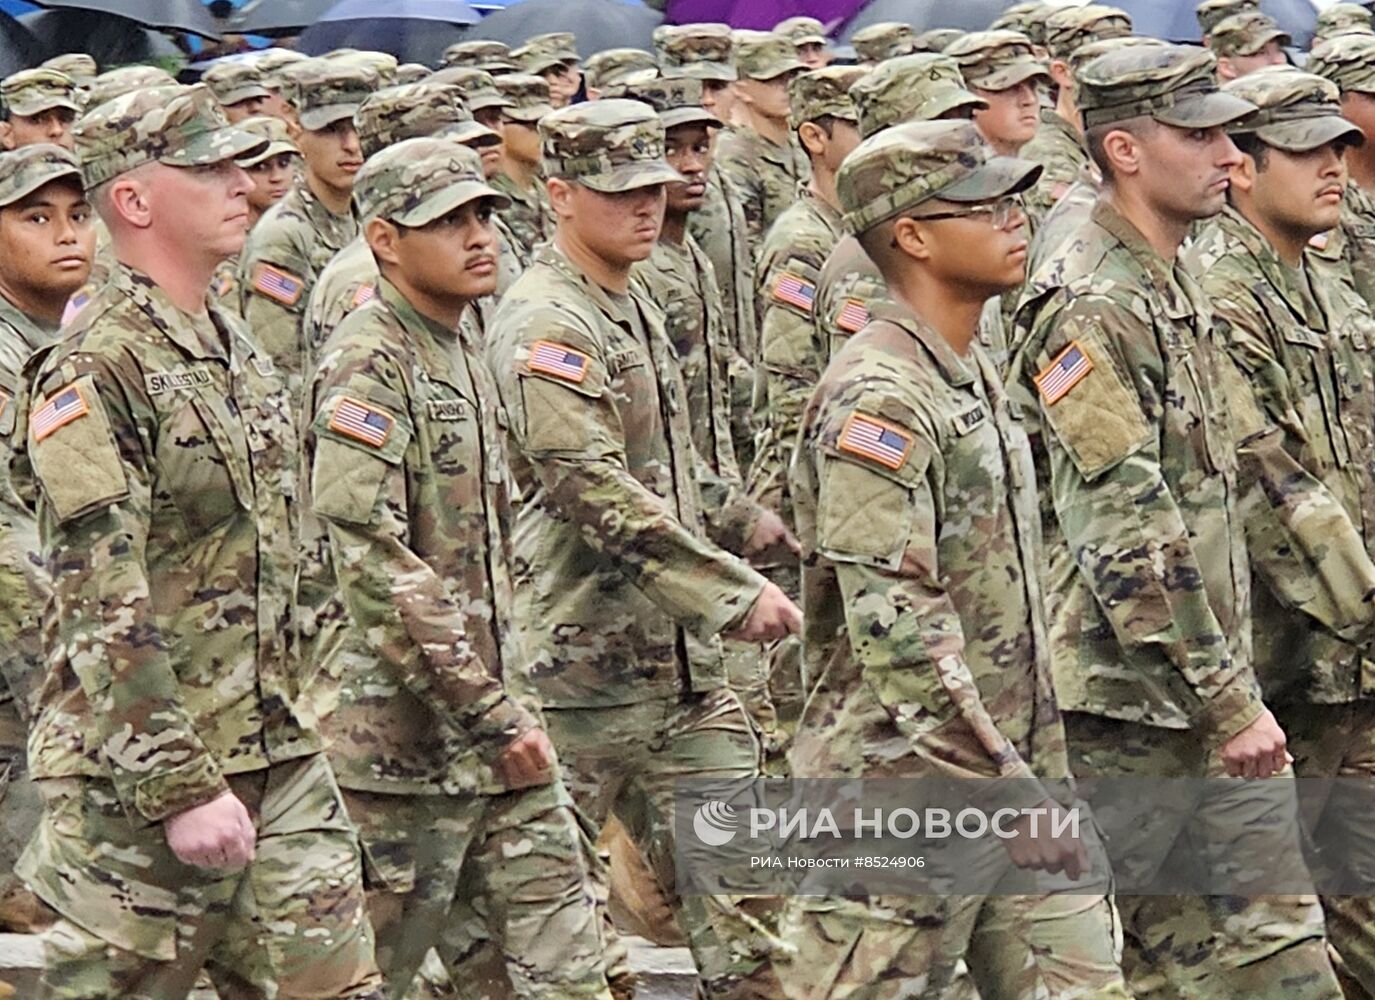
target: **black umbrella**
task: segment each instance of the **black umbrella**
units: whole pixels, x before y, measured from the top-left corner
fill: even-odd
[[[575,33],[578,53],[584,58],[604,49],[630,47],[653,51],[652,32],[663,22],[663,15],[647,7],[610,0],[522,0],[483,18],[481,23],[467,33],[467,38],[501,41],[513,47],[521,45],[532,36],[548,32],[564,31]]]
[[[201,0],[32,0],[39,6],[53,10],[84,12],[87,16],[85,24],[100,24],[90,14],[119,17],[149,28],[190,33],[210,39],[219,39],[219,30],[213,18]],[[73,44],[82,44],[79,33]]]
[[[91,55],[101,67],[146,61],[183,54],[166,36],[127,19],[110,15],[95,17],[88,13],[72,10],[48,10],[22,15],[19,20],[50,54],[81,52]]]
[[[854,32],[870,25],[885,22],[899,22],[909,24],[918,33],[937,28],[954,28],[967,31],[985,30],[1013,0],[962,0],[958,3],[952,3],[947,0],[874,0],[853,16],[840,33],[841,40],[847,42]],[[1145,0],[1149,4],[1159,0]]]
[[[338,0],[250,0],[231,21],[233,30],[240,33],[276,37],[299,34],[305,28],[317,22],[333,7],[337,5]]]
[[[47,46],[19,21],[7,14],[0,13],[0,76],[6,76],[34,66],[56,52]]]
[[[463,0],[342,0],[302,33],[297,48],[310,55],[320,55],[337,48],[346,47],[391,53],[401,62],[416,62],[434,66],[441,63],[444,49],[465,37],[463,27],[477,22],[481,16]]]
[[[1196,0],[1113,0],[1114,4],[1131,15],[1135,33],[1178,42],[1199,43],[1201,32],[1195,13]],[[1311,41],[1316,21],[1317,12],[1309,0],[1261,0],[1260,9],[1275,19],[1285,31],[1291,35],[1296,46],[1306,49]]]

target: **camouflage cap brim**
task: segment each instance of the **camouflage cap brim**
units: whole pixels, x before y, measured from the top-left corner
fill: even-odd
[[[1189,129],[1212,128],[1234,123],[1255,111],[1255,105],[1233,95],[1216,91],[1183,98],[1166,107],[1156,108],[1143,112],[1162,124]]]
[[[1039,79],[1049,82],[1051,78],[1048,69],[1036,60],[1027,59],[1010,64],[977,79],[966,73],[965,77],[968,85],[994,92],[1006,90],[1028,80]]]
[[[279,141],[270,141],[260,150],[254,150],[250,154],[235,158],[238,164],[246,168],[255,166],[270,158],[283,154],[299,155],[299,150],[291,143]]]
[[[515,103],[501,94],[487,94],[469,98],[465,96],[464,101],[470,111],[477,111],[491,108],[506,109],[515,108]]]
[[[386,212],[377,213],[403,226],[412,227],[422,226],[441,218],[458,208],[477,199],[491,199],[495,208],[500,211],[510,206],[510,199],[485,183],[474,181],[464,181],[444,187],[412,207],[394,214]]]
[[[538,75],[555,68],[571,65],[576,65],[578,61],[576,57],[554,53],[540,56],[527,56],[522,67],[522,72]]]
[[[1344,139],[1354,146],[1364,145],[1365,137],[1361,129],[1341,116],[1330,115],[1268,124],[1251,131],[1265,144],[1287,152],[1305,153]]]
[[[237,160],[254,155],[268,145],[268,141],[246,130],[231,126],[204,133],[189,140],[182,148],[157,157],[158,162],[177,167],[188,167],[208,165],[231,159]]]
[[[681,107],[660,112],[659,116],[666,130],[681,126],[692,124],[704,125],[710,128],[720,128],[724,125],[718,118],[703,108],[697,107]]]
[[[256,84],[248,84],[216,95],[222,105],[229,106],[255,98],[265,98],[273,96],[266,87]]]
[[[1038,163],[1013,157],[993,157],[956,182],[934,192],[931,197],[951,202],[964,203],[982,202],[1025,191],[1034,185],[1043,172],[1043,167]]]
[[[533,125],[554,110],[551,104],[541,104],[523,107],[510,107],[503,110],[503,116],[523,124]]]
[[[661,184],[681,182],[685,179],[664,160],[638,160],[615,166],[609,170],[593,174],[582,174],[569,179],[599,193],[613,194]]]
[[[494,59],[484,61],[477,64],[475,68],[494,74],[499,73],[517,72],[521,69],[515,62],[508,60]]]
[[[750,75],[751,79],[767,82],[789,73],[804,71],[809,69],[808,65],[797,59],[791,59],[772,64]]]
[[[341,104],[327,105],[300,112],[298,116],[302,128],[311,131],[321,130],[341,119],[352,119],[362,102]]]
[[[790,39],[795,46],[799,47],[803,45],[818,44],[823,46],[827,45],[829,41],[824,35],[816,34],[812,34]]]
[[[1292,46],[1292,37],[1281,29],[1275,29],[1261,34],[1252,39],[1248,39],[1248,44],[1236,49],[1235,54],[1245,56],[1250,56],[1258,53],[1272,41],[1277,41],[1282,49]]]
[[[499,145],[502,140],[500,135],[491,129],[475,121],[464,121],[447,125],[436,134],[451,138],[465,145],[477,147]]]
[[[923,120],[936,120],[956,109],[967,108],[974,110],[985,110],[990,107],[987,101],[961,88],[953,88],[934,95],[922,105],[920,112],[914,116]]]
[[[706,62],[693,62],[679,65],[665,66],[661,68],[661,76],[667,79],[678,78],[687,78],[727,83],[738,81],[738,72],[729,64]]]
[[[0,188],[0,208],[11,205],[54,181],[70,177],[75,179],[79,184],[83,183],[82,173],[75,163],[67,164],[56,162],[47,162],[38,169],[30,169],[23,172],[24,180],[13,187]]]
[[[36,96],[27,100],[20,100],[11,104],[8,109],[11,114],[23,117],[30,117],[55,108],[61,108],[70,110],[78,114],[82,112],[82,106],[76,100],[58,96]]]

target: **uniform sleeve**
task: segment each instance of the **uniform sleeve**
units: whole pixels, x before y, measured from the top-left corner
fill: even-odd
[[[314,396],[320,400],[313,421],[314,452],[311,461],[312,511],[327,524],[331,552],[340,589],[359,636],[410,692],[458,730],[470,734],[479,752],[490,762],[499,756],[513,740],[538,725],[535,719],[506,694],[500,678],[478,657],[466,637],[463,617],[447,584],[408,544],[411,528],[404,461],[413,431],[403,396],[377,378],[356,374],[324,382]],[[337,427],[357,426],[335,416],[341,406],[356,416],[367,411],[373,424],[387,426],[386,441],[378,446]]]
[[[53,573],[53,597],[60,644],[91,705],[103,755],[122,804],[128,812],[156,822],[213,799],[229,788],[215,758],[203,743],[183,702],[169,641],[160,632],[152,602],[146,552],[151,521],[153,474],[144,446],[156,433],[137,418],[129,399],[141,391],[103,359],[82,354],[74,381],[51,383],[35,399],[26,442],[39,494],[39,514],[45,554]]]
[[[1042,341],[1035,365],[1042,371],[1072,346],[1082,350],[1092,368],[1053,402],[1033,384],[1046,430],[1044,439],[1050,458],[1054,503],[1063,534],[1081,574],[1125,651],[1159,657],[1171,664],[1194,695],[1197,722],[1224,740],[1249,725],[1263,709],[1252,665],[1231,660],[1228,639],[1211,606],[1191,534],[1162,469],[1160,404],[1167,371],[1153,334],[1129,308],[1097,296],[1080,296],[1037,326]],[[1148,403],[1129,373],[1154,389]]]
[[[259,244],[251,242],[241,262],[238,276],[240,312],[256,343],[266,350],[277,368],[285,373],[294,387],[303,375],[303,340],[309,290],[316,277],[305,259],[286,245],[285,240],[270,240]]]

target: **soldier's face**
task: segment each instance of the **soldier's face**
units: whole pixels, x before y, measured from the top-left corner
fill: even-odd
[[[289,153],[281,153],[246,168],[255,186],[248,196],[251,206],[259,213],[264,212],[284,196],[290,187],[295,174],[296,157]]]
[[[70,296],[88,280],[96,242],[92,213],[80,186],[73,178],[51,182],[17,202],[0,210],[0,278],[6,287],[31,290],[45,297]]]
[[[1181,223],[1212,217],[1221,211],[1225,204],[1231,169],[1241,162],[1241,155],[1222,127],[1192,130],[1160,125],[1144,131],[1135,141],[1137,148],[1137,181],[1153,208],[1161,214]]]
[[[708,80],[703,82],[702,106],[722,121],[729,123],[735,100],[733,84],[727,81]]]
[[[499,172],[504,148],[504,130],[503,117],[499,108],[485,108],[473,112],[475,120],[495,132],[501,141],[478,149],[482,162],[485,176],[490,178]]]
[[[1287,56],[1278,41],[1270,41],[1256,53],[1251,55],[1232,55],[1220,58],[1218,65],[1219,77],[1224,81],[1245,76],[1267,66],[1287,64]]]
[[[441,218],[424,226],[401,230],[393,246],[395,266],[407,286],[423,295],[450,302],[456,299],[469,301],[495,292],[497,281],[498,240],[492,221],[492,207],[486,199],[479,199],[459,207]]]
[[[811,70],[823,68],[830,64],[830,56],[825,46],[819,43],[811,42],[796,47],[798,58],[803,63]]]
[[[670,165],[686,178],[685,182],[668,184],[666,196],[666,210],[675,213],[687,213],[700,208],[706,197],[706,174],[712,163],[711,140],[705,125],[684,125],[667,129],[665,141],[665,158]]]
[[[967,289],[971,299],[988,298],[1020,285],[1024,280],[1028,247],[1024,215],[1018,206],[1005,218],[986,213],[919,223],[932,232],[929,242],[928,269],[937,280],[952,288]],[[923,213],[959,211],[972,207],[936,200],[923,207]]]
[[[145,197],[150,203],[150,217],[155,228],[189,260],[203,259],[217,263],[240,252],[245,241],[250,217],[248,197],[254,183],[246,171],[230,159],[213,164],[182,168],[156,163],[145,187]]]
[[[556,109],[567,106],[577,94],[581,80],[581,74],[576,64],[566,63],[545,71],[540,74],[549,84],[551,105]]]
[[[736,83],[737,95],[743,101],[757,114],[767,119],[786,120],[790,111],[787,93],[788,82],[796,73],[786,73],[767,80],[744,79]]]
[[[6,149],[16,149],[26,146],[47,143],[58,145],[69,150],[74,149],[73,125],[76,113],[67,108],[51,108],[32,116],[12,115],[9,120],[0,124],[0,140]]]
[[[1295,234],[1303,241],[1335,227],[1339,221],[1347,177],[1344,143],[1330,143],[1315,150],[1302,153],[1291,153],[1272,148],[1266,150],[1261,168],[1251,158],[1240,170],[1248,176],[1238,183],[1250,185],[1249,198],[1252,209],[1271,227]]]
[[[559,219],[559,228],[567,230],[582,246],[613,267],[627,267],[651,255],[660,233],[666,204],[666,185],[660,184],[610,194],[598,192],[579,184],[550,181],[550,191]]]
[[[296,136],[296,142],[306,162],[307,171],[323,185],[338,192],[347,192],[352,189],[353,179],[364,161],[357,133],[350,119],[340,119],[320,129],[300,131]]]
[[[1035,81],[1024,81],[1014,86],[1000,91],[973,90],[988,102],[988,109],[976,109],[973,113],[973,120],[986,140],[1002,155],[1012,155],[1033,138],[1039,125],[1039,93]]]
[[[535,126],[507,118],[503,131],[505,151],[512,158],[525,163],[538,163],[541,155],[539,135]]]
[[[250,117],[265,114],[264,107],[269,104],[271,98],[267,96],[259,96],[246,99],[233,104],[224,106],[225,115],[231,123],[236,123]]]
[[[1350,91],[1342,94],[1341,105],[1343,116],[1360,128],[1371,141],[1375,141],[1375,94]]]

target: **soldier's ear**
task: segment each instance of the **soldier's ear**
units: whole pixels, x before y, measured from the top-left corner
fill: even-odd
[[[1217,63],[1217,73],[1220,81],[1224,83],[1235,79],[1240,75],[1230,57],[1226,56],[1219,56]]]
[[[1140,144],[1137,137],[1125,129],[1119,128],[1107,132],[1102,141],[1103,152],[1110,164],[1114,176],[1131,176],[1140,172]]]
[[[1074,82],[1071,70],[1067,61],[1060,59],[1055,59],[1050,62],[1049,70],[1053,80],[1057,86],[1064,88],[1068,87],[1072,91],[1074,87]]]
[[[560,178],[549,178],[546,183],[551,209],[558,218],[565,218],[572,215],[573,185]]]
[[[1249,193],[1253,190],[1258,172],[1258,166],[1254,156],[1243,152],[1238,163],[1234,164],[1230,169],[1229,174],[1231,190],[1236,192]]]
[[[398,243],[401,237],[400,231],[394,223],[380,218],[375,218],[368,221],[364,228],[364,237],[379,265],[399,265]]]
[[[931,243],[932,231],[918,220],[902,216],[894,222],[891,246],[906,258],[922,261],[929,259],[932,247]]]
[[[12,150],[16,148],[16,142],[12,125],[8,120],[0,122],[0,145],[6,150]]]

